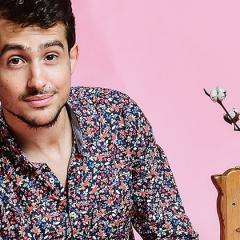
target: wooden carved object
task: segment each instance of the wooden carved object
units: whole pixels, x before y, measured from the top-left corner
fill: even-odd
[[[212,181],[217,189],[218,190],[217,207],[218,214],[220,223],[220,240],[240,240],[240,167],[236,167],[226,171],[221,175],[215,175],[211,176]]]

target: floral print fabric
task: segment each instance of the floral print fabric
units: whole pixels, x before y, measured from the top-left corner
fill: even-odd
[[[137,104],[126,95],[117,91],[101,88],[79,87],[72,87],[67,106],[71,118],[74,140],[72,155],[69,161],[67,180],[67,184],[64,188],[46,163],[31,163],[17,144],[1,114],[0,121],[0,232],[0,239],[100,239],[121,240],[134,239],[132,225],[144,239],[149,240],[156,239],[171,240],[186,239],[198,239],[198,234],[194,231],[188,218],[185,213],[169,164],[163,151],[156,143],[153,136],[151,126]]]

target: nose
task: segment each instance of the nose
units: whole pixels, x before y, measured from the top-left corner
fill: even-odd
[[[40,63],[36,61],[37,62],[32,62],[29,66],[29,75],[27,85],[30,88],[37,90],[41,90],[46,84],[46,83],[43,77],[43,70]]]

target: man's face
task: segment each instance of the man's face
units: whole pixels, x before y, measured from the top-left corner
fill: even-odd
[[[0,19],[0,99],[4,112],[5,118],[17,121],[22,120],[30,126],[35,127],[49,126],[59,114],[63,106],[67,100],[70,88],[70,77],[77,58],[77,48],[75,45],[68,53],[68,47],[66,38],[64,25],[59,23],[55,26],[48,29],[43,29],[36,26],[31,26],[22,28],[8,20]]]

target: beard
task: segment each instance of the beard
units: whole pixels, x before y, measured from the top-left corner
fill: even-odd
[[[10,110],[5,108],[6,112],[7,111],[14,116],[26,124],[29,128],[34,129],[46,128],[50,128],[50,127],[54,126],[57,121],[62,110],[65,105],[65,103],[61,106],[59,106],[56,112],[50,119],[48,122],[42,124],[38,123],[37,119],[30,119],[19,114],[15,113],[14,112]]]
[[[14,110],[14,106],[10,103],[6,101],[6,103],[2,102],[2,108],[6,110],[11,115],[18,119],[32,129],[49,128],[55,125],[59,118],[61,112],[65,105],[67,101],[68,96],[67,95],[65,101],[62,102],[57,105],[55,109],[50,110],[50,113],[47,119],[43,121],[40,121],[41,117],[33,116],[32,117],[16,111]],[[28,97],[33,97],[39,95],[52,95],[58,94],[58,93],[57,89],[46,86],[47,87],[45,87],[41,89],[33,89],[29,90],[22,94],[18,97],[18,101],[22,102],[27,101]],[[38,108],[38,111],[44,111],[44,110],[49,106]]]

